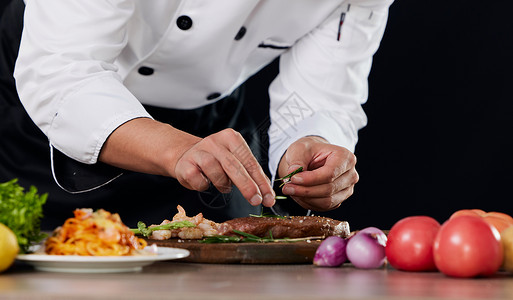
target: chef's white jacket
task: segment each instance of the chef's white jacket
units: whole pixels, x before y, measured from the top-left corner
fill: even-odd
[[[180,109],[191,109],[207,105],[228,95],[249,77],[280,55],[280,72],[269,88],[271,126],[269,131],[270,143],[270,170],[274,173],[281,157],[291,143],[303,136],[312,135],[322,136],[332,143],[354,150],[358,130],[366,124],[366,117],[361,107],[367,98],[367,81],[372,59],[384,32],[390,0],[165,0],[26,0],[24,29],[15,71],[15,78],[20,99],[33,120],[48,137],[51,145],[75,160],[89,164],[96,163],[103,143],[117,127],[134,118],[150,117],[141,104]]]

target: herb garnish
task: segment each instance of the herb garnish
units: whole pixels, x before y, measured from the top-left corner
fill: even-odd
[[[217,235],[204,238],[198,242],[205,243],[240,243],[249,242],[258,243],[281,242],[294,242],[312,240],[317,240],[325,238],[320,236],[307,237],[303,238],[281,238],[277,239],[272,237],[272,233],[269,231],[269,237],[259,237],[255,235],[247,233],[237,230],[232,231],[240,236],[233,236]]]
[[[263,218],[267,217],[274,218],[282,219],[286,219],[286,217],[269,213],[269,212],[264,213],[262,208],[260,215],[250,214],[249,215],[249,216],[254,217],[258,217]]]
[[[140,234],[144,236],[144,237],[148,237],[151,236],[152,232],[158,230],[170,230],[187,227],[193,227],[197,226],[193,223],[189,221],[183,220],[185,221],[180,221],[172,222],[167,224],[149,227],[146,226],[146,224],[140,221],[137,224],[138,229],[129,229],[135,234]]]
[[[280,188],[287,183],[290,182],[292,176],[303,171],[303,167],[299,167],[299,168],[290,173],[285,176],[281,178],[275,179],[275,181],[282,181],[282,182],[279,186]]]

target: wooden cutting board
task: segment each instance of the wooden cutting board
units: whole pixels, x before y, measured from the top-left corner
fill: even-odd
[[[147,240],[149,245],[154,244],[158,246],[165,247],[182,248],[190,251],[190,256],[179,260],[183,262],[226,264],[309,264],[313,262],[313,258],[317,249],[321,242],[320,240],[292,242],[258,243],[216,243],[210,244],[202,243],[196,240],[188,240],[170,239],[168,240]]]

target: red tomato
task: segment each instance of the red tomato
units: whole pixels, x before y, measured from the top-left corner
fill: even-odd
[[[397,222],[389,231],[388,238],[385,250],[388,262],[395,268],[399,270],[410,271],[432,271],[436,270],[433,255],[433,248],[434,240],[441,226],[435,219],[427,216],[414,216],[407,217]]]
[[[501,233],[507,228],[513,225],[513,217],[507,214],[500,212],[486,212],[480,209],[462,209],[464,210],[459,210],[452,214],[450,218],[453,218],[459,216],[466,215],[481,216],[485,221],[493,226]]]
[[[492,275],[498,270],[502,263],[503,257],[503,252],[498,231],[481,217],[468,215],[451,218],[442,225],[435,239],[434,246],[434,258],[437,268],[446,275],[456,277],[465,277],[488,276]]]

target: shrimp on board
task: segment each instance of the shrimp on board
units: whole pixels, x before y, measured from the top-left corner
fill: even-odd
[[[171,222],[188,221],[194,224],[196,227],[187,227],[170,230],[156,230],[152,232],[151,239],[164,240],[177,237],[183,239],[201,239],[205,237],[217,235],[220,224],[214,222],[203,217],[202,212],[192,217],[187,216],[184,209],[179,204],[177,207],[178,212],[172,219],[172,221],[165,219],[160,225],[171,223]],[[156,226],[158,225],[152,225],[149,227]]]

